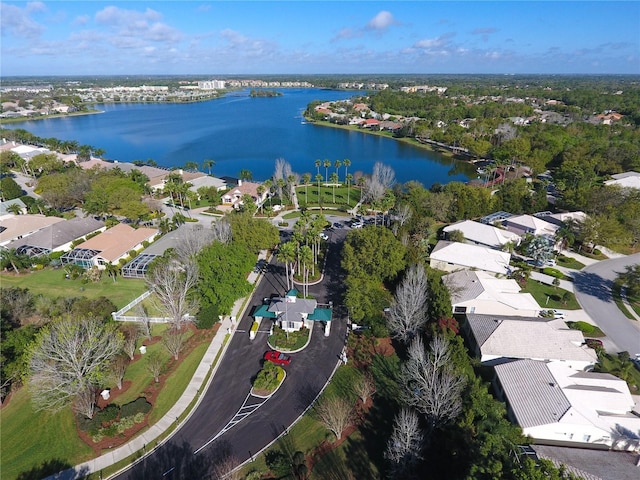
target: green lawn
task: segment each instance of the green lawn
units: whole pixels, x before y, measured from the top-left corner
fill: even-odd
[[[566,291],[560,288],[557,288],[552,285],[547,285],[531,279],[529,279],[526,285],[522,290],[522,292],[531,294],[542,308],[553,309],[577,310],[581,308],[573,293],[569,292],[568,298],[566,304],[561,301],[562,297]]]
[[[82,283],[80,279],[75,280],[65,279],[64,270],[47,268],[43,270],[18,275],[0,274],[0,283],[1,287],[14,287],[27,288],[34,294],[40,294],[50,297],[79,297],[96,298],[104,296],[110,299],[120,309],[132,300],[142,294],[146,289],[144,280],[117,278],[116,282],[104,275],[98,283]]]
[[[64,408],[59,413],[43,412],[34,412],[30,402],[30,396],[26,388],[21,388],[13,394],[9,404],[0,410],[2,425],[0,433],[1,478],[9,480],[17,478],[20,474],[29,471],[30,475],[23,478],[40,478],[85,461],[93,457],[92,450],[75,434],[76,426],[71,408]],[[149,417],[150,424],[157,422],[175,403],[187,386],[209,345],[206,341],[197,347],[183,359],[178,367],[166,381],[163,389],[158,396],[154,408]],[[124,378],[133,382],[130,388],[121,396],[117,398],[115,403],[122,405],[139,397],[146,387],[153,382],[153,377],[147,372],[144,357],[130,365]],[[156,350],[169,360],[169,355],[160,341],[147,348],[147,355]],[[160,335],[168,326],[156,325],[153,331],[154,335]],[[45,463],[49,465],[49,469],[44,468]]]
[[[327,186],[321,186],[320,191],[320,198],[318,195],[318,184],[313,185],[298,187],[296,191],[299,205],[301,208],[310,207],[316,207],[320,206],[319,197],[322,201],[322,207],[339,207],[352,208],[358,203],[360,196],[360,189],[352,185],[349,189],[345,186],[339,186],[335,187],[335,203],[334,200],[334,188]],[[307,193],[305,195],[305,188]]]
[[[556,258],[557,264],[560,266],[571,269],[580,270],[586,266],[574,258],[562,255],[558,255]]]
[[[65,408],[55,414],[49,411],[35,412],[32,407],[27,389],[22,388],[14,393],[8,405],[0,410],[2,427],[0,431],[0,455],[2,459],[1,476],[2,480],[12,480],[21,475],[25,478],[39,478],[87,460],[92,457],[92,451],[76,434],[75,422],[71,408]],[[47,470],[45,466],[47,464],[54,466],[52,470]],[[31,472],[27,476],[24,472]]]

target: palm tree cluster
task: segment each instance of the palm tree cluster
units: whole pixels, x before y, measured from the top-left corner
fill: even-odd
[[[278,253],[278,257],[285,265],[287,281],[287,289],[293,288],[293,276],[296,275],[302,278],[303,292],[303,296],[308,296],[308,290],[309,278],[315,275],[315,271],[318,261],[321,243],[321,239],[320,234],[327,224],[327,220],[321,215],[311,215],[307,212],[303,211],[300,218],[294,226],[293,232],[291,240],[280,245]]]

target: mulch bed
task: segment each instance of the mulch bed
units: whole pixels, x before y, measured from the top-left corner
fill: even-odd
[[[189,355],[197,346],[205,342],[210,342],[221,324],[217,323],[213,328],[206,330],[199,330],[193,325],[187,325],[193,334],[187,341],[177,361],[172,356],[165,366],[164,373],[160,375],[157,382],[151,381],[141,394],[153,406],[167,379],[178,367],[182,359]],[[89,434],[76,426],[78,436],[88,445],[92,448],[97,457],[104,451],[125,444],[145,428],[149,426],[148,420],[149,414],[147,414],[144,421],[114,437],[106,437],[98,442],[94,442]],[[131,385],[131,381],[124,381],[121,389],[114,388],[110,389],[110,397],[107,401],[97,394],[96,406],[101,409],[114,402],[120,396],[127,391]],[[161,336],[155,336],[150,339],[146,339],[142,344],[149,346],[162,340]],[[131,363],[141,360],[142,356],[138,351]]]

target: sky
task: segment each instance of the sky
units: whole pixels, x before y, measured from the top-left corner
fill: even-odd
[[[311,74],[640,74],[640,2],[636,1],[466,1],[259,1],[93,1],[0,1],[0,76],[28,75],[207,75]]]

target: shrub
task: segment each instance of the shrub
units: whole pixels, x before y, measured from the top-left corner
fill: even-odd
[[[576,322],[567,322],[567,325],[572,329],[579,330],[585,334],[590,335],[594,333],[595,333],[596,329],[594,326],[589,323],[582,321],[578,321]]]
[[[564,274],[558,270],[553,268],[547,267],[542,270],[542,273],[546,274],[555,278],[559,278],[560,279],[564,277]]]
[[[140,397],[135,400],[122,406],[120,410],[122,418],[136,415],[137,413],[141,413],[146,414],[151,410],[152,406],[146,399],[145,397]]]
[[[109,404],[104,408],[98,411],[94,416],[94,420],[100,424],[113,422],[117,418],[120,411],[118,405],[113,404]]]
[[[279,450],[275,450],[268,452],[265,456],[265,461],[271,472],[279,478],[289,475],[291,470],[291,466],[285,454]]]
[[[197,315],[195,324],[198,329],[208,329],[212,328],[215,323],[219,321],[219,312],[217,306],[212,305],[203,308],[199,311]]]
[[[284,378],[284,370],[280,367],[270,362],[265,362],[264,366],[261,371],[257,375],[253,385],[257,389],[262,389],[271,390],[275,389]]]
[[[137,412],[133,417],[134,422],[139,424],[140,423],[144,422],[145,416],[145,414],[141,412]]]

